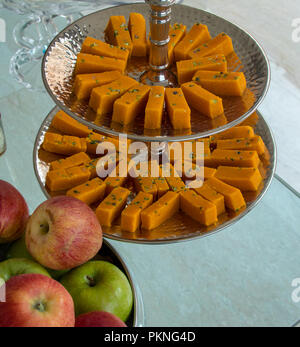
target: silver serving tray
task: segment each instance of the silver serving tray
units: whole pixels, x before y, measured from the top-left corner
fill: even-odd
[[[255,128],[255,132],[260,135],[265,143],[270,155],[269,164],[265,169],[265,177],[264,182],[258,193],[250,193],[246,195],[247,206],[245,210],[235,213],[229,214],[227,213],[220,217],[219,223],[215,226],[205,227],[194,221],[189,217],[180,212],[167,221],[159,227],[152,231],[139,231],[135,233],[127,233],[122,231],[118,225],[108,228],[103,228],[104,236],[110,239],[127,242],[147,244],[166,244],[196,239],[207,236],[222,230],[232,225],[242,218],[252,210],[262,198],[268,189],[275,172],[276,162],[276,148],[273,136],[269,127],[262,115],[258,113],[259,120]],[[48,115],[42,124],[35,141],[33,156],[33,162],[36,176],[43,192],[47,198],[52,198],[45,186],[45,179],[49,169],[48,160],[44,160],[41,154],[41,146],[43,142],[45,133],[47,132],[54,116],[59,110],[56,106]]]
[[[123,15],[128,18],[131,12],[141,12],[147,19],[150,6],[138,3],[129,5],[118,6],[96,12],[79,19],[59,33],[50,44],[43,59],[42,68],[42,75],[45,87],[57,106],[82,123],[103,133],[117,136],[120,132],[127,133],[130,139],[142,141],[185,141],[208,136],[222,131],[240,123],[255,111],[262,101],[267,93],[270,81],[270,69],[268,60],[262,48],[252,36],[239,27],[217,16],[205,11],[182,5],[174,5],[172,9],[172,22],[184,23],[189,29],[196,21],[207,25],[212,35],[216,36],[219,32],[225,32],[232,37],[236,54],[229,59],[230,71],[243,71],[246,76],[248,88],[243,97],[229,97],[223,98],[225,113],[213,121],[193,110],[191,118],[191,131],[174,132],[166,115],[161,132],[144,132],[144,115],[139,115],[133,124],[125,128],[117,124],[112,124],[110,114],[100,118],[89,108],[87,101],[77,101],[72,93],[73,75],[77,55],[80,51],[82,43],[88,35],[100,39],[104,39],[104,30],[110,16],[115,15]],[[147,60],[134,58],[129,64],[127,70],[128,75],[138,80],[140,76],[147,68]]]

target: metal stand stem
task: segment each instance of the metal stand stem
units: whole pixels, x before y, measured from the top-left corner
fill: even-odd
[[[145,2],[149,4],[151,8],[150,13],[150,30],[151,34],[150,39],[151,46],[150,47],[150,55],[149,62],[150,70],[145,72],[141,77],[141,82],[150,85],[161,85],[167,87],[175,87],[177,84],[176,76],[168,69],[169,65],[168,52],[168,44],[170,40],[169,36],[169,32],[171,17],[171,7],[175,2],[175,0],[145,0]]]

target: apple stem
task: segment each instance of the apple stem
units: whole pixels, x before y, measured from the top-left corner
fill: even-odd
[[[92,287],[94,287],[96,284],[95,280],[90,276],[86,276],[87,281],[89,286]]]

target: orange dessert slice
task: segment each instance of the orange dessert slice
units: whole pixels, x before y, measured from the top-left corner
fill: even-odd
[[[191,129],[191,111],[186,100],[181,88],[167,88],[165,92],[166,102],[168,114],[172,125],[174,129]]]
[[[150,91],[148,100],[145,111],[145,117],[144,128],[149,129],[160,129],[162,120],[164,106],[164,102],[165,88],[161,86],[153,86]]]
[[[141,216],[142,228],[146,230],[152,230],[159,226],[174,215],[179,210],[180,200],[180,195],[174,192],[169,191],[153,204],[149,207],[142,211]]]
[[[224,196],[215,190],[205,182],[200,188],[196,188],[194,189],[197,194],[201,195],[201,196],[215,205],[217,209],[217,214],[218,216],[224,213],[225,211],[225,207]]]
[[[98,115],[102,115],[113,112],[113,105],[116,99],[117,99],[127,92],[131,88],[136,84],[135,80],[131,78],[126,76],[122,76],[122,77],[116,80],[109,84],[99,87],[93,89],[91,95],[89,105]]]
[[[238,188],[244,191],[257,191],[263,179],[260,173],[258,168],[233,167],[223,166],[219,166],[215,175],[216,178],[228,184]]]
[[[127,125],[131,123],[135,120],[136,116],[142,113],[144,113],[149,94],[151,86],[140,84],[136,84],[123,95],[122,97],[115,101],[113,108],[113,112],[112,121],[119,123],[123,125]]]
[[[188,53],[196,47],[202,43],[206,42],[211,39],[210,33],[209,32],[207,26],[199,23],[196,23],[186,35],[176,46],[174,50],[174,56],[176,61],[178,61],[188,59]]]
[[[90,205],[94,203],[103,199],[105,192],[106,186],[103,181],[99,178],[95,178],[91,180],[69,190],[66,195],[74,197],[84,202],[89,205]]]
[[[62,135],[49,132],[45,134],[43,145],[42,145],[44,150],[50,152],[69,156],[78,153],[82,152],[86,152],[87,148],[86,140],[85,139],[73,136]]]
[[[95,74],[80,74],[76,75],[74,85],[74,90],[73,88],[74,93],[79,100],[84,99],[88,99],[90,96],[92,89],[103,85],[108,84],[117,79],[121,77],[121,73],[118,71],[108,71],[103,73]]]
[[[243,196],[240,190],[237,188],[227,184],[221,181],[215,177],[212,177],[206,181],[208,185],[214,189],[216,191],[224,196],[225,202],[226,207],[236,212],[237,212],[241,209],[246,206],[246,204]]]
[[[132,56],[141,57],[145,57],[147,54],[148,45],[147,41],[146,32],[146,22],[144,16],[139,13],[130,13],[128,26],[131,37],[132,43]]]
[[[88,163],[91,160],[89,156],[84,152],[80,152],[80,153],[75,154],[65,159],[61,159],[54,161],[50,163],[50,170],[62,169],[66,169],[71,167],[78,166]]]
[[[116,70],[124,74],[126,67],[126,61],[124,60],[113,58],[102,56],[93,55],[84,53],[79,53],[77,56],[77,60],[75,68],[75,75],[80,74],[95,73],[99,73],[107,71],[112,71]]]
[[[170,39],[168,47],[168,51],[169,65],[172,65],[174,61],[174,50],[177,44],[182,40],[186,33],[186,26],[182,24],[175,23],[170,29],[169,35]]]
[[[180,207],[182,211],[193,219],[197,221],[202,225],[209,226],[215,224],[218,220],[217,210],[216,205],[203,198],[194,191],[192,190],[187,190],[180,193]]]
[[[214,38],[198,46],[190,51],[188,55],[190,59],[196,59],[198,58],[220,53],[225,55],[226,57],[234,51],[232,40],[229,36],[224,33],[221,33]]]
[[[113,45],[125,48],[129,50],[129,56],[131,56],[132,50],[133,49],[132,42],[130,35],[129,30],[127,26],[125,17],[123,16],[111,16],[108,24],[106,29],[105,30],[105,34],[108,42]]]
[[[85,53],[95,55],[108,57],[127,61],[129,56],[129,51],[123,47],[120,47],[109,44],[91,37],[87,37],[82,44],[81,53]]]
[[[259,157],[256,151],[229,150],[217,149],[212,152],[210,160],[210,164],[209,166],[217,168],[219,166],[232,166],[243,167],[258,167],[260,163]]]
[[[211,56],[195,59],[179,61],[176,63],[177,67],[178,82],[180,85],[187,82],[192,81],[193,77],[198,70],[205,70],[212,71],[227,72],[227,61],[224,55],[220,54]]]
[[[126,204],[128,196],[130,195],[130,191],[128,189],[121,187],[114,189],[99,205],[96,210],[96,215],[101,225],[102,226],[106,226],[110,227],[115,219],[119,217]]]
[[[61,110],[57,112],[57,113],[54,117],[51,124],[54,128],[60,131],[64,134],[69,135],[80,137],[86,137],[91,131],[88,127],[82,124]]]
[[[139,192],[138,194],[128,207],[124,209],[121,215],[121,229],[128,232],[132,232],[132,233],[138,230],[141,224],[141,215],[142,211],[151,205],[153,201],[153,195],[142,192]]]
[[[200,85],[204,88],[213,93],[220,96],[243,96],[247,86],[246,79],[244,73],[240,72],[231,72],[223,73],[225,72],[205,71],[200,70],[196,72],[193,78],[193,81]]]
[[[224,113],[224,111],[222,99],[203,88],[193,82],[188,82],[181,86],[183,92],[188,103],[190,105],[201,113],[210,118],[213,119]]]

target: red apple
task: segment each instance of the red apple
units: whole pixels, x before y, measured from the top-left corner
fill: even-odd
[[[46,276],[38,274],[26,274],[13,277],[6,282],[6,302],[0,302],[0,327],[74,327],[75,321],[74,304],[70,295],[64,287],[58,282]]]
[[[25,239],[27,248],[31,255],[42,265],[53,270],[58,270],[71,269],[85,263],[94,257],[98,252],[102,245],[102,229],[94,212],[88,205],[75,198],[64,196],[59,196],[46,201],[38,207],[29,219],[26,230]]]
[[[7,243],[15,240],[19,238],[22,234],[24,232],[29,215],[28,207],[23,197],[16,188],[7,182],[0,180],[0,243]]]
[[[77,318],[76,316],[75,327],[127,327],[127,326],[121,319],[114,315],[108,312],[100,311],[94,311],[96,312],[92,312],[80,315]]]

